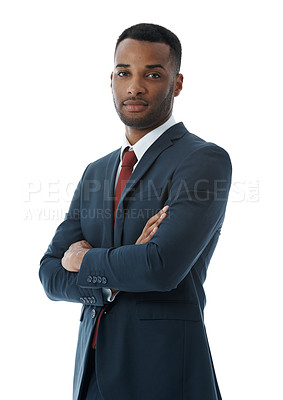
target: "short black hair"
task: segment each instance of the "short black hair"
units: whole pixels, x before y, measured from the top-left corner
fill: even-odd
[[[170,54],[175,64],[176,74],[178,74],[180,70],[182,53],[182,49],[180,41],[174,33],[167,29],[159,25],[148,23],[141,23],[132,26],[124,30],[118,39],[116,45],[115,49],[115,53],[120,42],[127,38],[143,41],[155,42],[164,43],[170,46]]]

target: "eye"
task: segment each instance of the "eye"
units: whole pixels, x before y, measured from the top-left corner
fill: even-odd
[[[152,79],[157,79],[161,78],[161,75],[158,73],[150,73],[146,75],[148,76],[147,77],[151,78]]]
[[[117,74],[117,76],[122,77],[127,77],[128,76],[128,72],[124,71],[118,71]]]

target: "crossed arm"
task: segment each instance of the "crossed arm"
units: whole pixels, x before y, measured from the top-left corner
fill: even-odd
[[[82,240],[72,244],[65,253],[61,261],[62,265],[67,271],[72,272],[79,272],[82,262],[83,258],[87,252],[93,248],[86,240]],[[159,225],[166,217],[169,206],[165,206],[165,207],[152,217],[148,220],[140,236],[135,243],[136,245],[148,243],[153,236],[157,230]]]
[[[125,245],[114,248],[92,248],[84,239],[77,211],[80,209],[80,195],[83,183],[83,178],[78,186],[67,217],[57,229],[53,239],[41,261],[39,275],[47,296],[53,300],[61,300],[75,302],[81,302],[81,298],[85,296],[95,296],[97,305],[103,304],[101,288],[114,288],[121,291],[130,292],[168,291],[174,289],[184,278],[202,254],[211,256],[223,222],[229,189],[231,181],[231,165],[229,157],[225,151],[212,144],[205,144],[205,146],[189,154],[180,162],[173,175],[169,195],[166,202],[170,207],[170,219],[163,216],[160,221],[161,214],[166,214],[166,208],[149,220],[135,245]]]

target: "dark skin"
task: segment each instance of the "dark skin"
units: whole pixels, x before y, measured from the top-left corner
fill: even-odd
[[[174,62],[170,54],[170,49],[169,45],[162,43],[154,43],[126,38],[119,44],[115,56],[115,68],[111,75],[111,85],[115,107],[121,119],[125,119],[126,136],[132,146],[145,135],[168,120],[172,113],[174,98],[179,95],[182,89],[183,77],[181,74],[176,74]]]
[[[168,44],[134,40],[127,38],[118,45],[115,56],[115,68],[111,75],[111,85],[114,103],[117,113],[124,124],[128,141],[133,145],[145,135],[168,120],[172,113],[174,98],[181,93],[183,81],[183,76],[176,73],[174,61],[170,54],[170,48]],[[64,255],[61,261],[63,267],[67,270],[73,272],[79,272],[84,255],[93,247],[87,241],[83,240],[71,245]],[[165,206],[160,212],[150,218],[137,241],[136,245],[148,243],[157,230],[159,225],[166,217],[169,206]]]

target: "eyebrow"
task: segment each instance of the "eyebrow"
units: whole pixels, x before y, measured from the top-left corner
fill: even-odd
[[[154,64],[152,65],[146,65],[146,68],[151,69],[160,68],[164,70],[166,69],[160,64]]]
[[[151,69],[160,68],[164,70],[166,69],[160,64],[154,64],[152,65],[148,65],[144,66],[148,69]],[[130,66],[130,64],[117,64],[115,68],[129,68]]]
[[[115,68],[129,68],[130,66],[130,64],[117,64]]]

